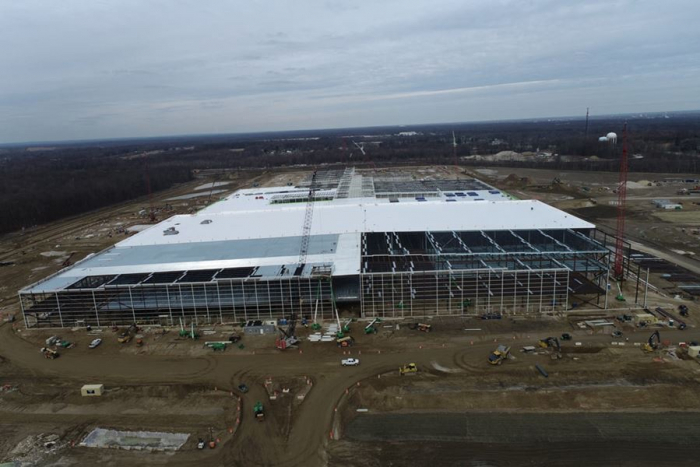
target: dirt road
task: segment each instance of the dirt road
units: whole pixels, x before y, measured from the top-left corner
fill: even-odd
[[[8,324],[0,327],[0,351],[6,375],[30,375],[34,379],[47,382],[56,381],[77,386],[87,381],[102,381],[105,385],[188,384],[208,385],[234,392],[239,381],[246,381],[252,390],[243,397],[243,408],[240,426],[234,437],[228,440],[216,452],[206,452],[207,465],[328,466],[328,443],[334,410],[346,389],[365,379],[382,373],[395,372],[397,367],[409,361],[426,368],[435,362],[446,367],[461,366],[482,372],[484,358],[494,345],[490,340],[479,341],[470,346],[465,338],[444,339],[444,346],[423,347],[413,346],[399,350],[378,352],[368,349],[358,355],[362,363],[359,367],[342,367],[338,364],[343,356],[340,349],[330,346],[317,351],[310,349],[302,353],[290,351],[281,354],[273,351],[254,355],[213,354],[195,358],[152,355],[114,355],[107,353],[64,353],[61,358],[51,361],[44,359],[34,345],[19,337]],[[280,414],[270,411],[265,422],[258,422],[253,418],[252,407],[257,400],[266,401],[262,383],[268,377],[280,378],[305,375],[313,380],[315,385],[295,415],[289,434],[279,433]],[[195,451],[168,457],[168,465],[190,465],[197,456]],[[677,332],[666,332],[664,337],[672,339],[700,339],[700,332],[691,331],[681,334]],[[609,343],[609,336],[580,336],[586,345]],[[31,415],[32,424],[49,423],[59,416],[48,414]],[[531,344],[531,340],[517,339],[503,335],[500,339],[510,339],[513,346]],[[8,418],[0,405],[3,423],[17,419],[15,414]],[[116,465],[131,457],[130,453],[115,459]],[[96,454],[85,451],[80,459],[92,459]],[[160,455],[154,454],[148,458],[159,464]],[[92,417],[81,421],[96,423],[99,417]],[[633,339],[642,342],[646,336],[640,334]]]

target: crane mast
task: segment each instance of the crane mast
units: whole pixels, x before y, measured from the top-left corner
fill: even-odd
[[[625,124],[623,131],[623,142],[622,155],[620,163],[618,193],[617,216],[616,242],[614,271],[616,279],[622,280],[623,276],[624,243],[625,225],[625,211],[628,165],[627,142],[627,125]]]
[[[298,262],[300,266],[303,266],[306,262],[308,252],[311,228],[313,218],[314,202],[314,197],[316,189],[316,177],[317,173],[315,170],[312,175],[309,190],[305,213],[300,251]]]

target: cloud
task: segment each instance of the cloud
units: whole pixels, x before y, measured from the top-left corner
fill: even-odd
[[[700,38],[694,21],[700,14],[700,3],[694,0],[677,0],[672,7],[650,0],[589,0],[582,2],[502,0],[368,1],[271,0],[264,2],[107,0],[102,2],[25,0],[0,4],[0,142],[117,137],[419,123],[572,115],[583,112],[586,106],[606,112],[700,109]]]

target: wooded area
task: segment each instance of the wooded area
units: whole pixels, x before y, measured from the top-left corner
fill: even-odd
[[[266,168],[289,166],[313,166],[335,163],[346,165],[439,164],[483,165],[594,171],[617,171],[624,121],[628,122],[628,139],[630,156],[629,171],[697,174],[700,170],[700,113],[685,112],[668,115],[598,118],[590,121],[587,138],[584,118],[531,121],[432,125],[326,130],[109,141],[59,144],[45,149],[30,146],[0,147],[0,234],[78,214],[148,194],[148,177],[153,193],[192,179],[194,170]],[[519,152],[543,152],[574,157],[531,157],[521,161],[481,161],[465,159],[466,156],[495,154],[505,150]],[[617,146],[598,142],[598,137],[615,130],[619,136]]]

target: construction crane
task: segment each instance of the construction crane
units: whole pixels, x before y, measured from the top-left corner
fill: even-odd
[[[301,268],[306,262],[308,252],[311,228],[313,218],[314,202],[314,196],[316,188],[316,180],[317,172],[314,171],[311,178],[304,220],[300,252],[298,262]]]
[[[363,156],[367,154],[366,153],[364,149],[364,144],[358,144],[357,142],[353,141],[352,141],[355,146],[359,149]]]
[[[625,216],[626,194],[628,166],[627,141],[627,126],[625,122],[623,130],[623,142],[622,155],[620,165],[618,191],[617,217],[616,240],[614,270],[615,278],[622,281],[624,269],[624,246],[625,224]]]
[[[295,331],[297,319],[296,313],[292,313],[288,325],[286,332],[283,328],[279,327],[280,335],[276,340],[276,348],[280,350],[285,350],[286,348],[294,346],[299,343],[299,341],[295,334]]]

